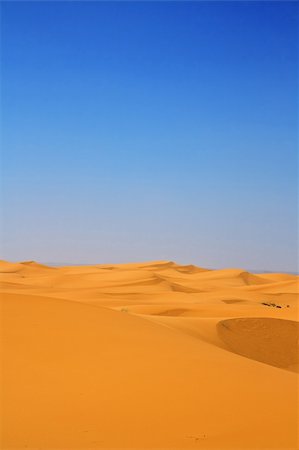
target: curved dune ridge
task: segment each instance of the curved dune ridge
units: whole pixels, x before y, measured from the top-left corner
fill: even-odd
[[[298,370],[298,363],[299,356],[298,351],[299,329],[299,323],[294,321],[274,318],[247,318],[228,319],[221,321],[217,324],[217,330],[220,337],[227,346],[234,352],[243,356],[274,366],[292,370]]]
[[[0,261],[1,338],[2,350],[1,449],[76,449],[178,449],[290,450],[298,448],[298,309],[298,276],[287,274],[253,274],[242,269],[211,270],[191,265],[180,265],[171,261],[155,261],[126,264],[106,264],[53,267],[30,261],[15,263]]]

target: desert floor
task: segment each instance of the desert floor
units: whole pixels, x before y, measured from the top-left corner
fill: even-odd
[[[253,274],[237,269],[209,270],[162,261],[138,264],[48,267],[32,262],[12,263],[2,261],[0,265],[1,279],[1,347],[2,351],[1,410],[1,449],[8,449],[150,449],[257,449],[298,449],[298,316],[297,311],[298,277],[286,274]]]

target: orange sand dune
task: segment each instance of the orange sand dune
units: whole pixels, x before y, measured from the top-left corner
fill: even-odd
[[[253,274],[239,269],[209,270],[190,265],[182,266],[170,261],[114,265],[48,267],[33,261],[14,263],[0,261],[2,362],[1,395],[1,449],[158,449],[162,450],[189,449],[268,449],[298,450],[298,306],[298,276],[285,274]]]

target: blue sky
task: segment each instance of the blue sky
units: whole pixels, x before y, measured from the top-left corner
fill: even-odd
[[[297,118],[298,8],[295,2],[2,2],[2,170],[2,257],[11,260],[35,259],[43,262],[104,263],[167,259],[209,267],[242,267],[250,269],[296,271],[297,143]]]

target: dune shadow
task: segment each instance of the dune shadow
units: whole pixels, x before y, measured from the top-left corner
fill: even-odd
[[[232,352],[273,366],[289,370],[294,372],[298,372],[298,355],[299,323],[294,321],[274,318],[247,318],[237,318],[222,320],[217,325],[217,333],[220,338],[228,348]]]

